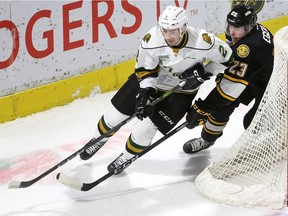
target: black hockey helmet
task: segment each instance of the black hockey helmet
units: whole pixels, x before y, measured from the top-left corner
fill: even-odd
[[[257,18],[257,16],[253,8],[246,5],[240,4],[238,4],[231,10],[227,16],[227,20],[228,24],[232,26],[237,27],[247,26],[252,27],[256,24]]]

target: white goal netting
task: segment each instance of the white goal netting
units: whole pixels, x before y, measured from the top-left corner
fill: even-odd
[[[251,124],[226,153],[217,161],[212,164],[199,174],[195,181],[195,188],[204,196],[214,201],[221,203],[245,207],[250,207],[265,206],[274,209],[280,209],[286,204],[287,190],[287,95],[287,70],[288,60],[288,25],[277,32],[274,37],[275,55],[273,72],[263,98],[255,116]]]

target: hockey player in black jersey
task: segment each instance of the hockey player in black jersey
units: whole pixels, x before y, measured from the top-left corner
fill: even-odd
[[[149,146],[157,131],[165,134],[171,130],[185,115],[190,109],[193,100],[201,84],[211,76],[217,74],[225,69],[231,61],[232,51],[230,47],[224,42],[207,31],[193,27],[188,25],[188,17],[185,10],[180,7],[168,6],[163,12],[159,18],[158,24],[150,29],[144,37],[140,44],[136,58],[135,73],[131,75],[127,82],[121,87],[111,100],[112,104],[98,122],[98,129],[95,135],[96,138],[105,133],[132,115],[136,112],[139,119],[134,126],[131,134],[129,135],[122,153],[113,161],[108,166],[109,171],[116,170],[118,166],[124,163],[135,155],[139,153]],[[185,86],[156,105],[152,107],[146,104],[178,85],[182,80],[186,80]],[[87,160],[93,156],[103,145],[108,139],[107,137],[88,148],[80,154],[81,159]],[[210,62],[204,65],[203,62]]]
[[[204,124],[200,138],[195,138],[186,142],[183,147],[184,152],[190,154],[196,153],[213,145],[216,140],[221,136],[230,116],[236,107],[241,103],[247,105],[255,99],[253,106],[244,117],[243,123],[245,129],[249,126],[255,114],[270,78],[273,68],[274,57],[273,54],[273,36],[268,29],[257,23],[257,16],[253,8],[243,5],[237,5],[227,16],[226,42],[232,47],[235,60],[233,64],[225,70],[224,74],[220,74],[216,80],[216,86],[204,100],[199,99],[195,102],[191,111],[186,117],[189,122],[188,128],[192,128],[198,125]]]

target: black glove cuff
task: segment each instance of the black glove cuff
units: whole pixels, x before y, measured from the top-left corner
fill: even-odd
[[[212,113],[216,110],[215,106],[211,105],[199,98],[200,99],[196,100],[193,106],[194,110],[199,114],[204,115],[208,115]]]
[[[152,87],[149,87],[145,88],[140,88],[138,91],[139,94],[144,94],[153,96],[154,95],[157,93],[157,89]]]

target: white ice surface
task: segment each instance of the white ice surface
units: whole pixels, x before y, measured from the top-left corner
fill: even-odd
[[[87,182],[95,180],[107,173],[106,167],[123,149],[127,138],[136,119],[121,128],[90,161],[82,161],[77,157],[67,163],[38,182],[27,188],[19,189],[8,189],[9,182],[13,180],[19,180],[23,181],[35,178],[79,149],[93,137],[98,120],[110,104],[110,99],[115,92],[96,94],[84,99],[79,99],[66,106],[53,108],[53,109],[9,122],[0,125],[0,216],[7,216],[40,216],[88,216],[92,215],[103,216],[173,216],[177,215],[186,216],[279,216],[288,215],[288,209],[278,210],[271,210],[264,208],[257,208],[251,209],[219,204],[208,200],[195,192],[194,181],[197,175],[207,166],[218,158],[243,133],[242,119],[248,107],[240,106],[233,114],[223,136],[217,141],[213,147],[194,155],[187,155],[182,152],[182,146],[188,139],[200,136],[201,127],[191,130],[185,128],[137,160],[121,175],[113,176],[88,192],[77,191],[60,184],[55,178],[56,174],[60,171]],[[205,95],[209,88],[201,87],[206,91],[200,91],[200,96]],[[157,133],[154,141],[160,138],[161,134]]]

